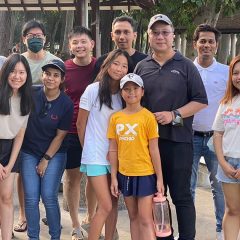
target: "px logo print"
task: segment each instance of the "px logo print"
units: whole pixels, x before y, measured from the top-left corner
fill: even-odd
[[[133,125],[126,123],[128,124],[118,124],[116,125],[116,129],[117,135],[120,135],[119,140],[128,141],[132,141],[136,138],[133,136],[137,136],[137,131],[136,133],[135,128],[139,125],[137,124],[133,124]]]

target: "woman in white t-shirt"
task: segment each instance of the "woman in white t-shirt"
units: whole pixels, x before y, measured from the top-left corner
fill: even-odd
[[[218,180],[222,182],[226,205],[224,218],[223,219],[223,225],[224,239],[237,239],[240,228],[240,143],[240,72],[240,56],[237,56],[230,62],[229,77],[227,88],[225,95],[221,101],[213,126],[214,133],[213,138],[215,150],[219,163],[217,175]]]
[[[17,163],[18,163],[17,159],[22,144],[25,131],[27,124],[29,114],[32,107],[32,100],[31,89],[32,81],[30,69],[27,60],[19,54],[12,54],[6,60],[0,72],[0,147],[0,215],[1,233],[2,239],[11,239],[12,235],[13,217],[13,201],[12,199],[13,193],[14,173],[18,170]]]
[[[80,171],[86,174],[90,183],[93,187],[97,199],[98,205],[96,213],[91,221],[88,239],[91,240],[99,239],[104,223],[105,225],[105,240],[112,240],[116,226],[117,216],[117,199],[111,196],[110,187],[110,164],[107,158],[109,143],[107,137],[107,132],[108,122],[111,114],[121,109],[122,105],[121,97],[119,93],[121,78],[128,73],[129,56],[128,53],[120,49],[118,49],[111,52],[105,60],[97,77],[95,82],[87,87],[80,100],[80,106],[77,123],[78,132],[81,144],[83,147]]]

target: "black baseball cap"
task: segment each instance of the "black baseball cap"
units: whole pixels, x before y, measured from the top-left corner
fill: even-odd
[[[44,71],[49,67],[51,67],[55,69],[59,69],[62,73],[64,77],[65,73],[65,66],[63,61],[58,59],[54,59],[48,62],[48,63],[43,66],[42,65],[42,70]]]

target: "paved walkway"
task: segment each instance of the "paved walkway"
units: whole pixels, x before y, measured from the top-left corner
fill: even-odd
[[[197,231],[196,240],[215,240],[215,222],[213,206],[212,196],[209,188],[204,188],[198,187],[196,194],[196,200],[197,220],[196,225]],[[120,240],[130,240],[129,227],[129,221],[126,209],[119,211],[119,215],[117,227],[120,235]],[[66,240],[71,240],[70,231],[71,233],[71,225],[70,220],[69,213],[63,210],[62,211],[62,224],[63,226],[61,239]],[[45,240],[50,239],[48,233],[48,227],[41,223],[41,240]],[[27,237],[26,233],[15,233],[15,239],[25,240]],[[172,207],[174,226],[175,231],[177,231],[176,220],[175,212],[173,207]],[[85,214],[85,210],[79,210],[81,220]],[[41,203],[41,216],[44,217],[44,209]],[[15,224],[17,221],[17,208],[16,206],[15,217]],[[60,194],[59,197],[61,206],[62,204],[62,194]],[[15,200],[15,206],[16,204],[16,198]]]

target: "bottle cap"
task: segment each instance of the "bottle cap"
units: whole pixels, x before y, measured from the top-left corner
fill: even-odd
[[[156,232],[156,236],[159,237],[167,237],[171,235],[172,231],[170,230],[165,232],[157,231]]]
[[[155,197],[153,197],[153,202],[162,202],[166,201],[166,197],[161,193],[157,193]]]

